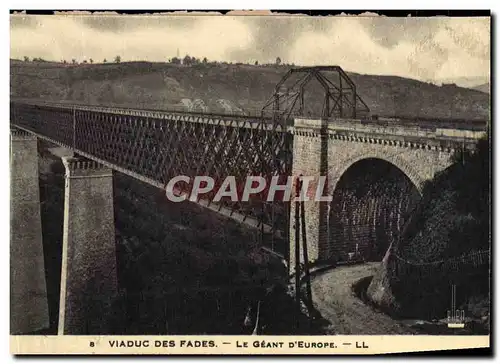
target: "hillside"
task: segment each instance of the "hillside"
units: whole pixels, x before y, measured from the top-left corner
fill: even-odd
[[[442,318],[449,308],[451,284],[456,284],[458,293],[456,299],[457,308],[466,308],[468,317],[477,319],[484,323],[488,322],[489,308],[490,278],[489,251],[491,247],[491,184],[491,160],[490,139],[480,139],[474,152],[458,153],[454,156],[455,164],[438,174],[426,184],[422,192],[422,198],[405,228],[400,241],[388,251],[368,290],[369,298],[382,308],[402,316],[425,318]]]
[[[12,98],[26,98],[116,106],[163,109],[177,107],[186,110],[203,110],[213,112],[228,112],[242,110],[248,113],[258,112],[273,92],[274,87],[288,70],[289,66],[258,66],[238,64],[212,63],[187,66],[164,63],[132,62],[113,64],[85,64],[75,65],[47,62],[26,62],[10,60],[10,94]],[[488,119],[489,115],[489,96],[482,92],[452,85],[439,86],[415,80],[392,76],[379,76],[348,73],[356,85],[358,92],[371,109],[372,114],[391,116]]]
[[[490,94],[490,83],[485,83],[474,87],[472,87],[472,89],[486,93]]]

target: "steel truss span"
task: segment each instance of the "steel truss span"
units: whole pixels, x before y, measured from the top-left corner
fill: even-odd
[[[181,175],[188,176],[193,180],[195,176],[210,176],[219,184],[228,176],[236,176],[237,186],[243,186],[247,176],[262,176],[268,180],[275,176],[288,176],[291,172],[291,152],[292,135],[287,132],[286,125],[265,118],[235,117],[224,115],[207,115],[157,111],[147,111],[68,105],[54,105],[38,103],[10,102],[11,125],[33,133],[39,137],[72,150],[81,155],[160,188],[164,188],[173,177]],[[277,235],[287,235],[287,204],[279,201],[262,203],[261,197],[245,202],[234,202],[229,199],[213,202],[214,193],[201,195],[199,203],[233,218]]]

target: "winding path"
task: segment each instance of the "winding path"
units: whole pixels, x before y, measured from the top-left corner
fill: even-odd
[[[324,319],[330,323],[326,328],[327,334],[350,335],[389,335],[416,334],[417,332],[385,314],[376,310],[357,297],[352,289],[353,284],[362,278],[374,275],[379,263],[368,263],[359,265],[338,267],[318,274],[312,278],[312,292],[314,305]]]

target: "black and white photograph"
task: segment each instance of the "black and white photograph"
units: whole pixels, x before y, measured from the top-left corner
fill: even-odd
[[[309,351],[319,354],[385,352],[370,340],[386,334],[439,350],[441,337],[448,337],[449,348],[488,347],[491,328],[492,230],[491,37],[491,16],[487,10],[478,15],[385,16],[375,13],[319,15],[235,11],[224,14],[213,12],[171,13],[69,12],[40,13],[10,11],[10,335],[17,340],[42,340],[17,346],[17,354],[42,352],[43,340],[66,340],[86,335],[80,350],[123,353],[168,353],[169,349],[198,354],[234,354],[240,348],[266,354]]]

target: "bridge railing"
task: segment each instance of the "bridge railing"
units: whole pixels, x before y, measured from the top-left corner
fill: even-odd
[[[107,102],[106,105],[97,105],[80,103],[73,101],[68,101],[62,100],[58,102],[19,98],[15,98],[11,103],[42,106],[62,108],[66,108],[97,111],[110,112],[128,114],[142,114],[140,115],[153,114],[159,115],[176,113],[178,114],[207,117],[208,116],[214,116],[222,118],[234,119],[266,121],[271,123],[275,115],[272,111],[264,111],[260,109],[247,109],[239,111],[235,110],[227,111],[219,110],[215,111],[201,110],[191,110],[185,106],[172,104],[166,104],[161,108],[152,108],[148,106],[140,107],[131,107],[127,105]],[[287,121],[291,126],[293,123],[293,118]]]
[[[66,108],[127,114],[146,115],[180,114],[205,117],[212,116],[219,118],[261,121],[271,123],[280,116],[280,112],[271,109],[265,110],[253,108],[246,108],[240,111],[216,111],[190,110],[184,106],[173,104],[165,104],[161,109],[156,109],[146,106],[138,108],[120,104],[108,103],[104,106],[79,103],[72,100],[62,100],[58,102],[20,98],[16,98],[10,101],[19,104],[33,105],[62,108]],[[353,121],[362,124],[390,128],[402,127],[422,131],[436,131],[436,129],[449,129],[485,132],[488,128],[488,120],[478,119],[438,118],[392,115],[367,115],[359,115],[358,119],[333,117],[329,121],[338,124],[352,125]],[[293,126],[293,118],[321,118],[321,115],[303,115],[296,111],[291,113],[289,117],[281,121],[286,125]]]
[[[410,261],[394,253],[394,268],[392,271],[396,278],[400,279],[405,276],[408,277],[424,279],[425,278],[437,277],[444,274],[450,276],[459,275],[473,271],[479,267],[490,264],[490,257],[491,251],[488,249],[468,252],[459,256],[428,262],[418,262]]]

